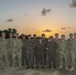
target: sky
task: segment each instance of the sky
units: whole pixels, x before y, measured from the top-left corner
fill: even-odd
[[[18,33],[22,34],[22,33],[27,35],[28,34],[32,34],[30,35],[37,34],[37,36],[39,36],[43,33],[47,36],[45,37],[49,37],[50,35],[54,36],[55,33],[58,33],[60,37],[61,34],[65,34],[66,36],[67,37],[69,33],[73,33],[76,32],[76,0],[0,0],[0,30],[8,29],[9,28],[13,28],[17,29]]]

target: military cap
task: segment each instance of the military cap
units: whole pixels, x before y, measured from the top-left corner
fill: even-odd
[[[19,36],[19,33],[15,33],[15,36]]]
[[[36,36],[36,34],[35,34],[32,36]]]
[[[7,33],[3,32],[1,33],[5,35]]]
[[[73,36],[73,34],[71,33],[68,35]]]
[[[74,35],[75,37],[76,33],[74,33]]]
[[[63,34],[60,36],[65,37],[65,35]]]

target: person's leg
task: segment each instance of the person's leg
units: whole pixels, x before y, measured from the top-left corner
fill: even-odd
[[[69,70],[68,65],[69,67],[70,59],[70,54],[68,53],[66,54],[64,54],[65,64],[66,70]]]
[[[51,55],[49,51],[48,53],[48,63],[50,69],[51,67]]]
[[[26,59],[27,65],[27,69],[30,68],[30,53],[26,53]]]
[[[33,68],[34,62],[33,53],[31,53],[30,56],[30,62],[31,68]]]
[[[41,58],[42,64],[42,68],[44,68],[45,61],[45,57],[43,52],[42,51]]]
[[[10,63],[9,58],[9,54],[6,53],[8,52],[4,52],[4,57],[6,62],[6,66],[9,67]]]
[[[15,67],[16,63],[16,58],[17,54],[15,53],[13,53],[12,56],[12,62],[13,60],[12,66]]]
[[[3,53],[0,53],[0,68],[3,67],[3,62],[2,57],[3,59]]]
[[[54,53],[52,56],[52,59],[54,68],[56,68],[56,57]]]
[[[71,69],[68,71],[71,71],[75,69],[75,64],[76,54],[75,53],[71,53],[72,62],[71,65]]]
[[[22,66],[22,60],[21,62],[22,53],[20,52],[17,53],[18,61],[19,66]]]
[[[60,61],[60,65],[59,69],[61,69],[63,66],[63,54],[61,52],[59,55]]]

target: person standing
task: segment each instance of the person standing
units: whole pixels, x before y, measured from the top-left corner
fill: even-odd
[[[2,32],[2,40],[0,42],[0,63],[1,67],[3,67],[7,66],[8,68],[9,63],[8,56],[7,51],[8,53],[7,44],[7,39],[4,37],[6,37],[6,33],[4,32]],[[3,60],[3,56],[5,58]],[[5,59],[5,62],[4,64],[4,60]]]
[[[22,65],[22,51],[23,43],[21,39],[19,39],[19,33],[16,33],[15,36],[14,42],[13,40],[14,45],[13,48],[14,46],[13,50],[12,54],[13,52],[12,56],[13,60],[13,66],[15,66],[17,62],[15,61],[17,61],[16,56],[18,59],[18,64],[20,68]]]
[[[55,69],[56,67],[56,53],[58,45],[57,44],[53,39],[53,36],[50,36],[49,40],[48,40],[46,48],[47,48],[48,52],[48,58],[49,68],[51,68],[52,62]]]
[[[45,49],[44,44],[42,38],[39,38],[39,41],[37,47],[37,68],[38,68],[40,64],[42,67],[42,68],[46,68],[44,67],[45,63]]]
[[[71,43],[70,48],[71,46],[71,56],[72,62],[71,63],[71,67],[69,71],[73,71],[75,69],[75,65],[76,53],[76,33],[74,33],[74,39]]]
[[[14,44],[13,40],[14,42],[13,33],[9,33],[9,37],[7,45],[8,51],[9,64],[9,66],[12,65],[12,54],[14,46],[13,48]]]
[[[47,64],[47,60],[48,54],[46,48],[47,42],[47,38],[45,38],[45,34],[42,34],[42,41],[44,45],[44,60],[45,64],[44,62],[45,66]]]
[[[26,40],[26,57],[27,69],[31,67],[32,69],[33,67],[33,63],[34,65],[33,58],[33,43],[30,33],[28,36],[28,40]]]
[[[37,64],[37,57],[36,59],[37,55],[37,46],[36,48],[38,41],[38,40],[36,36],[36,34],[34,34],[33,37],[32,41],[33,39],[33,45],[34,49],[33,47],[34,57],[34,63]]]
[[[67,70],[68,70],[67,63],[67,41],[65,39],[65,35],[63,33],[61,36],[61,40],[60,40],[58,45],[59,51],[60,64],[59,70],[60,69],[63,67],[63,60],[64,58],[66,69]]]
[[[59,66],[59,54],[58,53],[59,49],[57,47],[56,54],[56,66]],[[60,40],[58,32],[57,34],[56,32],[54,40],[57,44],[57,46]]]
[[[69,39],[67,39],[67,65],[70,66],[72,61],[71,60],[71,51],[73,47],[71,46],[72,42],[74,39],[73,38],[73,34],[71,32],[69,35]]]
[[[23,35],[22,38],[23,42],[22,53],[22,64],[24,67],[27,63],[26,62],[26,35]]]

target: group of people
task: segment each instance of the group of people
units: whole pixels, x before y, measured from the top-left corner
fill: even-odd
[[[25,35],[22,36],[22,38],[19,38],[19,34],[17,33],[15,34],[15,38],[13,38],[13,34],[11,33],[9,33],[9,39],[4,38],[6,37],[6,36],[5,32],[2,32],[2,34],[0,38],[0,68],[5,67],[3,66],[8,67],[11,65],[14,67],[17,65],[20,67],[26,65],[27,65],[27,69],[31,67],[32,68],[34,68],[34,64],[36,64],[36,68],[40,68],[39,67],[41,64],[42,68],[45,68],[45,65],[49,64],[48,65],[48,66],[50,69],[52,65],[54,68],[58,67],[59,69],[63,68],[63,62],[64,62],[66,70],[67,70],[71,71],[75,69],[75,67],[76,61],[75,63],[76,55],[76,33],[72,34],[71,32],[69,35],[69,39],[66,40],[65,37],[64,33],[63,35],[62,33],[61,38],[58,38],[58,34],[56,32],[55,37],[54,39],[53,36],[48,37],[50,38],[45,38],[45,34],[42,34],[42,36],[38,38],[37,37],[35,33],[32,38],[30,34],[29,33],[28,38],[27,40]],[[71,63],[71,67],[69,70],[69,66]]]

